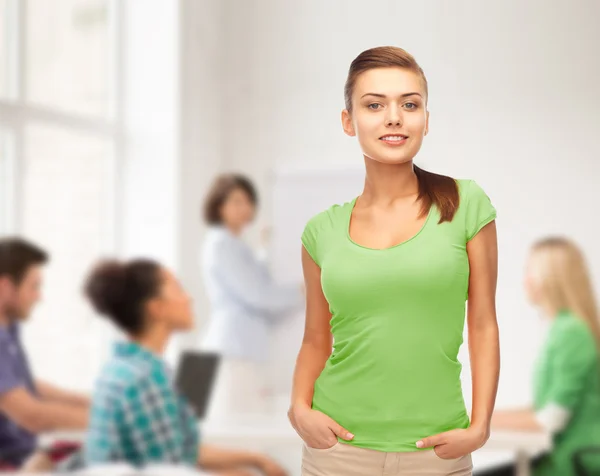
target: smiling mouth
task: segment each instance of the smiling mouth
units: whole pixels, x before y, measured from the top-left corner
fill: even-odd
[[[381,140],[387,142],[400,142],[405,140],[409,137],[404,135],[399,135],[393,134],[395,135],[387,135],[383,136],[378,140]]]

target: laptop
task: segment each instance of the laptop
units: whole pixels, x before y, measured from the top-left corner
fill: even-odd
[[[185,397],[193,409],[198,419],[203,420],[206,415],[215,381],[220,360],[220,356],[216,353],[196,352],[187,351],[182,354],[177,371],[175,382],[176,387],[180,394]]]

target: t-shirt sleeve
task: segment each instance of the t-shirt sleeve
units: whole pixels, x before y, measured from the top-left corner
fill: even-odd
[[[474,181],[470,181],[467,185],[466,197],[466,238],[468,242],[486,225],[496,219],[496,210],[492,204],[490,199],[483,189]]]
[[[574,325],[565,330],[561,340],[553,349],[552,367],[550,371],[552,376],[547,401],[560,406],[569,410],[575,410],[583,395],[587,383],[597,364],[598,353],[593,335],[585,325]]]
[[[16,388],[23,387],[25,383],[22,378],[17,375],[13,369],[13,358],[8,354],[9,350],[7,345],[2,344],[0,347],[0,396]]]
[[[311,257],[316,264],[320,266],[319,253],[318,255],[317,242],[318,216],[314,217],[307,223],[301,236],[301,240],[304,247]]]

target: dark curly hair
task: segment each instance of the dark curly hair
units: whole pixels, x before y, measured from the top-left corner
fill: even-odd
[[[85,294],[97,312],[108,317],[117,326],[130,335],[139,335],[145,329],[144,312],[144,306],[148,300],[156,296],[160,291],[161,284],[160,265],[152,260],[135,260],[128,262],[122,262],[115,260],[105,260],[96,265],[91,272],[86,281],[84,289]]]

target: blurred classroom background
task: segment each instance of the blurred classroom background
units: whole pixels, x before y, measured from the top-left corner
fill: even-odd
[[[25,341],[35,374],[73,390],[89,391],[116,335],[109,325],[96,318],[80,292],[84,275],[100,256],[154,257],[174,270],[194,299],[195,331],[177,337],[167,354],[174,363],[183,350],[198,349],[210,313],[201,273],[200,249],[206,229],[201,217],[201,203],[216,174],[235,171],[255,181],[261,198],[260,215],[245,238],[258,247],[262,228],[270,227],[269,268],[281,283],[300,280],[300,234],[307,219],[332,203],[349,201],[361,192],[364,165],[357,142],[343,135],[339,120],[348,65],[361,50],[380,45],[399,45],[416,56],[429,80],[430,132],[415,163],[431,171],[479,181],[498,210],[500,264],[497,301],[501,337],[502,369],[497,404],[499,408],[531,404],[531,372],[546,326],[526,300],[522,284],[525,260],[532,241],[549,234],[566,234],[580,244],[588,258],[595,284],[600,282],[600,252],[595,215],[600,175],[600,107],[599,2],[592,0],[560,1],[369,1],[347,0],[288,2],[269,0],[0,0],[0,235],[19,234],[46,248],[52,257],[45,276],[43,300],[25,330]],[[273,328],[269,364],[272,415],[285,420],[294,361],[302,338],[302,312],[285,319]],[[471,399],[469,364],[463,347],[463,387],[468,407]]]

